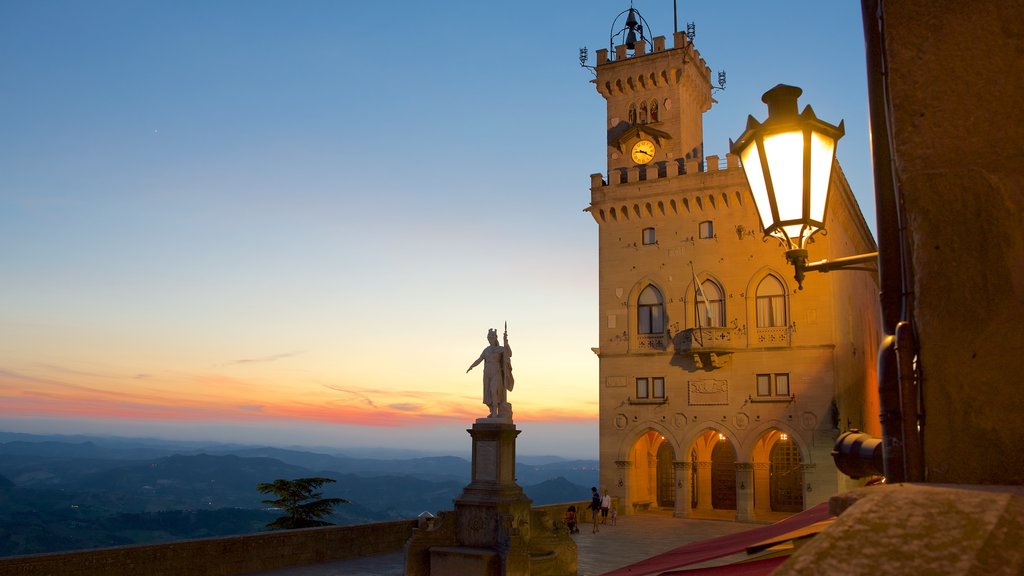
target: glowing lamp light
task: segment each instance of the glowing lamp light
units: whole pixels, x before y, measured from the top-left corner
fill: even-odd
[[[739,156],[766,236],[778,239],[786,250],[786,256],[796,269],[796,278],[801,287],[804,273],[809,270],[826,271],[846,266],[838,261],[819,267],[807,264],[807,244],[810,238],[824,229],[830,183],[837,142],[845,134],[844,123],[834,126],[817,118],[809,105],[798,113],[797,99],[802,93],[801,88],[780,84],[763,94],[762,101],[768,105],[768,117],[763,123],[750,116],[744,133],[731,146],[731,151]],[[866,257],[858,257],[858,265],[867,261]]]

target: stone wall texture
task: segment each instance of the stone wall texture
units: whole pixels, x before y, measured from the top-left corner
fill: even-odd
[[[227,576],[330,561],[401,550],[416,523],[413,519],[395,522],[270,532],[250,535],[182,541],[163,544],[118,547],[63,553],[0,558],[0,576],[178,576],[182,575]]]

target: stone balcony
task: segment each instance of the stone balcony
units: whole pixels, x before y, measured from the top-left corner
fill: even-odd
[[[677,353],[691,358],[695,367],[712,369],[723,367],[729,363],[732,354],[741,344],[734,339],[734,329],[725,327],[710,327],[706,328],[692,328],[684,330],[676,334],[673,341]]]

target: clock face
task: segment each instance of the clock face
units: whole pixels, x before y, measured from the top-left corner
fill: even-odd
[[[654,143],[648,140],[641,140],[632,147],[631,156],[633,161],[638,164],[646,164],[650,162],[654,159],[656,150]]]

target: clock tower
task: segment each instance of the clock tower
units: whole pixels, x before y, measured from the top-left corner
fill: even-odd
[[[702,116],[714,103],[710,78],[711,72],[687,35],[678,31],[673,36],[674,46],[666,49],[666,37],[655,37],[650,44],[643,38],[614,47],[612,52],[606,49],[598,50],[595,83],[598,91],[607,101],[607,158],[609,174],[624,173],[637,167],[640,178],[673,176],[685,172],[685,161],[703,158]],[[650,170],[658,173],[647,176]]]

